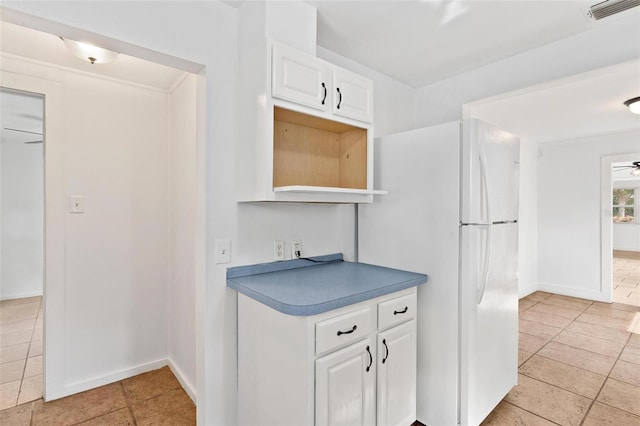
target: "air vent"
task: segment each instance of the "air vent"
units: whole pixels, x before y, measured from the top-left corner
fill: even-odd
[[[598,20],[615,14],[624,11],[633,7],[640,6],[640,0],[608,0],[594,5],[590,7],[591,16],[596,20]]]

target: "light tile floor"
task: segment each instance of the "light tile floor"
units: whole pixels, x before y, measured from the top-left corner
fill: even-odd
[[[640,258],[613,257],[613,298],[614,302],[622,303],[640,306]],[[613,256],[616,256],[615,251]]]
[[[41,297],[26,298],[0,301],[0,410],[38,399],[42,397],[43,381],[43,313]]]
[[[519,377],[518,384],[483,422],[483,426],[540,425],[595,426],[640,426],[640,307],[616,303],[610,304],[539,292],[520,299]]]
[[[120,426],[129,425],[145,426],[149,425],[190,426],[196,424],[196,411],[195,406],[167,366],[147,373],[64,398],[49,402],[45,402],[41,399],[0,411],[0,425],[23,426],[45,426],[54,425],[59,426],[74,425],[97,426],[116,425]]]

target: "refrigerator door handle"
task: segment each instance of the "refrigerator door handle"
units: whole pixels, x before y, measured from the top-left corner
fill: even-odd
[[[492,253],[492,246],[491,242],[492,236],[492,228],[491,224],[486,226],[485,246],[484,253],[483,266],[481,278],[481,285],[479,289],[478,296],[477,304],[480,305],[483,299],[486,288],[488,282],[490,265],[491,261]]]
[[[486,154],[484,148],[481,143],[478,143],[478,152],[482,182],[484,191],[483,192],[484,197],[483,204],[486,210],[486,223],[492,224],[491,204],[490,189],[488,181],[487,170],[488,172],[487,159]]]

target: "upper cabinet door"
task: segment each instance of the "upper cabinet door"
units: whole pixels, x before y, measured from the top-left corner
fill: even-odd
[[[296,50],[279,45],[274,45],[273,49],[272,88],[272,96],[305,105],[323,111],[328,110],[330,86],[329,77],[330,72],[325,62]]]
[[[343,69],[333,69],[333,114],[370,123],[373,121],[373,81]]]

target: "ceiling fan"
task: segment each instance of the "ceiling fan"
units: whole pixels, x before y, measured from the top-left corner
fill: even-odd
[[[18,129],[10,128],[6,128],[5,126],[4,130],[7,130],[17,132],[30,134],[42,136],[42,133],[35,132]],[[41,140],[26,141],[25,144],[38,144],[43,142],[42,138],[39,139]]]
[[[613,166],[613,169],[632,169],[630,174],[634,176],[640,176],[640,161],[635,161],[630,164],[632,165],[618,166]]]

